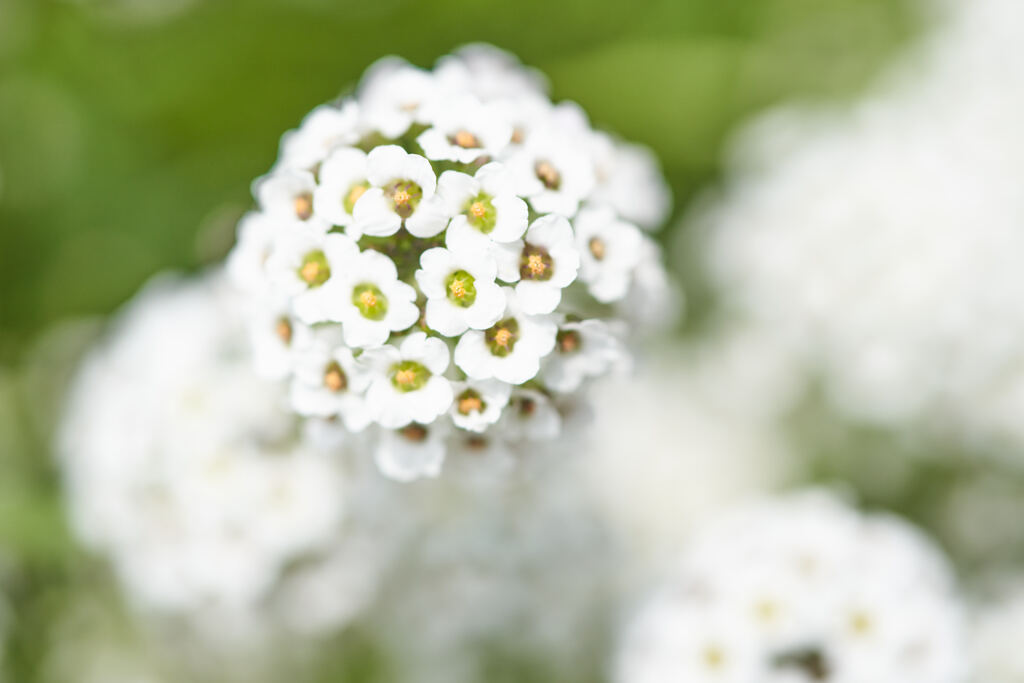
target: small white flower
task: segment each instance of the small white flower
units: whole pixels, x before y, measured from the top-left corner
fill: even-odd
[[[510,142],[512,135],[512,128],[503,118],[496,107],[483,104],[473,96],[465,95],[454,99],[438,102],[424,114],[431,126],[416,139],[428,159],[435,160],[448,160],[466,164],[471,163],[482,157],[496,158]]]
[[[439,421],[429,425],[412,423],[396,430],[381,429],[374,450],[374,458],[380,470],[385,476],[398,481],[407,482],[422,478],[433,478],[439,476],[446,454],[445,429]]]
[[[315,214],[313,208],[313,194],[316,188],[316,182],[311,172],[293,169],[283,169],[271,173],[257,180],[253,186],[253,192],[262,211],[285,224],[297,222],[325,232],[329,225]]]
[[[545,386],[554,391],[563,393],[577,390],[586,378],[604,375],[610,370],[627,362],[628,357],[619,337],[608,323],[594,318],[582,321],[566,323],[560,326],[556,339],[555,353],[551,354],[546,360],[542,374]]]
[[[672,204],[671,192],[662,174],[657,158],[649,148],[620,141],[603,132],[594,132],[592,139],[592,151],[595,158],[597,184],[592,195],[595,200],[608,205],[623,218],[647,230],[654,230],[663,224],[671,210]]]
[[[547,215],[535,220],[528,229],[520,258],[518,283],[515,290],[524,312],[532,314],[552,313],[561,301],[562,289],[575,280],[580,263],[580,257],[576,247],[572,228],[566,218],[556,215]]]
[[[296,351],[300,356],[309,343],[313,332],[310,327],[295,319],[290,310],[286,300],[275,297],[274,299],[259,299],[258,310],[249,311],[247,324],[254,362],[257,374],[268,379],[283,379],[292,372]]]
[[[518,388],[512,392],[508,406],[504,411],[498,426],[500,435],[508,442],[514,443],[524,440],[536,441],[556,438],[561,433],[562,420],[555,406],[547,396],[537,390]]]
[[[233,284],[244,292],[260,296],[265,295],[269,290],[266,267],[267,260],[272,253],[275,239],[283,230],[282,226],[265,213],[254,211],[245,214],[240,221],[237,230],[236,243],[227,260],[227,272]]]
[[[517,194],[527,197],[534,210],[543,213],[554,213],[570,218],[575,215],[581,201],[589,195],[594,186],[594,171],[592,161],[584,148],[573,142],[572,137],[553,129],[537,130],[525,144],[510,157],[507,162],[516,183]]]
[[[349,147],[343,147],[333,151],[321,166],[319,174],[319,183],[313,195],[313,207],[316,214],[332,224],[340,226],[350,226],[353,222],[354,205],[369,187],[367,155],[360,149]],[[361,235],[349,233],[353,238],[358,239]]]
[[[491,425],[497,422],[509,400],[511,393],[511,386],[505,382],[492,379],[453,383],[454,398],[450,411],[451,418],[456,426],[472,432],[483,432]]]
[[[304,416],[326,417],[339,416],[351,432],[361,432],[370,422],[370,416],[363,394],[372,378],[366,368],[354,358],[351,349],[343,345],[341,327],[336,325],[318,327],[302,356],[301,361],[296,364],[290,395],[291,403],[296,412]]]
[[[620,300],[626,295],[642,256],[642,237],[638,228],[627,222],[618,219],[609,207],[586,207],[580,211],[574,222],[578,250],[581,255],[580,278],[588,285],[588,289],[595,299],[603,303]]]
[[[374,369],[375,376],[367,393],[367,402],[374,420],[386,428],[403,427],[413,422],[428,424],[447,411],[453,400],[452,384],[443,375],[450,362],[450,351],[445,343],[422,332],[414,332],[407,336],[398,348],[389,345],[366,351],[361,361]]]
[[[431,73],[418,68],[399,58],[387,56],[370,66],[361,80],[357,93],[361,108],[362,124],[365,128],[378,131],[387,138],[397,138],[407,131],[413,122],[421,120],[419,114],[422,106],[438,96],[438,90],[435,79]]]
[[[312,170],[338,146],[354,144],[359,138],[359,108],[355,101],[347,100],[339,106],[323,105],[312,110],[305,118],[298,129],[288,132],[282,137],[279,156],[275,169],[288,168],[303,170]]]
[[[352,262],[359,254],[357,245],[347,236],[333,233],[327,234],[304,228],[298,228],[279,235],[272,254],[267,261],[267,270],[276,290],[285,296],[291,297],[293,311],[300,320],[308,324],[326,321],[338,321],[342,319],[345,302],[340,300],[329,284],[336,281],[340,273],[348,273]]]
[[[415,303],[416,293],[414,288],[398,279],[396,266],[390,258],[378,252],[368,250],[351,256],[328,287],[327,295],[339,312],[331,319],[343,322],[345,343],[352,347],[372,347],[384,344],[392,332],[401,331],[413,325],[419,317],[419,310]]]
[[[475,43],[463,46],[450,55],[440,58],[434,71],[437,81],[452,90],[457,88],[468,90],[484,101],[529,96],[545,97],[548,90],[547,80],[539,71],[526,67],[513,55],[489,44]]]
[[[526,203],[515,194],[513,183],[505,167],[499,163],[491,163],[481,167],[473,177],[454,171],[444,171],[438,182],[437,194],[444,202],[447,214],[453,216],[446,233],[446,244],[451,249],[474,248],[486,251],[498,264],[498,277],[508,282],[518,279],[518,260],[522,245],[521,238],[528,227],[528,209]]]
[[[431,237],[444,230],[449,219],[439,198],[435,195],[436,177],[430,163],[421,156],[409,153],[397,145],[385,145],[373,149],[367,156],[367,177],[371,186],[359,197],[354,206],[355,229],[361,234],[380,237],[394,235],[403,225],[409,233],[417,237]]]
[[[470,328],[480,330],[491,327],[501,316],[505,307],[505,296],[496,281],[496,265],[481,252],[471,251],[453,251],[442,248],[433,248],[424,252],[420,259],[421,267],[415,274],[416,281],[427,300],[425,314],[426,325],[445,336],[456,336]]]
[[[454,354],[455,363],[472,379],[482,379],[495,378],[513,384],[520,384],[534,377],[539,370],[541,359],[551,353],[555,345],[557,326],[549,316],[535,316],[524,313],[513,290],[503,287],[506,297],[506,307],[503,318],[485,331],[470,330],[463,334],[456,347]]]

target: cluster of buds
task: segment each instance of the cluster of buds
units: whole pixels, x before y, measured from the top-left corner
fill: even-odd
[[[370,68],[352,97],[313,110],[298,129],[285,135],[275,168],[253,185],[258,207],[243,218],[228,266],[235,282],[248,296],[256,363],[263,374],[290,381],[290,405],[299,415],[330,420],[347,434],[371,434],[380,469],[399,480],[437,474],[447,452],[459,447],[484,450],[557,437],[564,413],[586,381],[611,371],[628,359],[624,343],[629,320],[663,309],[669,290],[657,246],[644,232],[660,225],[669,210],[669,194],[651,153],[594,130],[577,105],[549,101],[542,78],[497,49],[473,45],[441,60],[431,72],[389,57]]]

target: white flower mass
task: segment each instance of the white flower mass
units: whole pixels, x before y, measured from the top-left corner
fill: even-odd
[[[375,433],[377,459],[392,477],[436,476],[450,446],[472,437],[507,441],[506,426],[521,421],[502,419],[509,397],[522,386],[552,406],[628,360],[626,332],[672,322],[672,293],[656,244],[642,232],[661,226],[672,203],[653,154],[593,129],[580,107],[550,102],[542,78],[496,48],[474,44],[440,60],[433,70],[423,70],[396,58],[386,58],[369,68],[352,97],[315,109],[298,129],[283,136],[278,163],[254,185],[257,208],[242,220],[228,266],[235,285],[244,291],[257,369],[271,377],[291,380],[290,406],[298,415],[340,420],[350,433]],[[422,437],[416,458],[399,445],[413,435]],[[642,310],[650,318],[619,324]],[[406,428],[404,438],[385,432]]]
[[[1024,442],[1024,346],[1024,282],[1019,257],[1024,251],[1024,134],[1024,42],[1020,37],[1024,4],[1011,0],[942,3],[946,22],[854,107],[820,111],[792,108],[767,116],[739,139],[731,182],[720,199],[697,220],[710,237],[706,257],[722,302],[748,324],[751,350],[782,344],[794,360],[794,375],[802,371],[817,378],[832,406],[852,418],[906,431],[909,425],[971,450],[1004,451],[1015,456]]]
[[[330,571],[329,558],[354,552],[362,541],[348,514],[361,495],[338,454],[317,448],[315,439],[303,438],[298,420],[286,407],[286,393],[281,383],[256,376],[238,311],[239,301],[220,270],[190,281],[164,275],[151,282],[119,316],[106,340],[87,356],[72,386],[61,430],[59,450],[73,529],[90,549],[107,557],[135,603],[145,610],[199,617],[200,624],[214,632],[221,620],[246,622],[266,608],[285,619],[289,610],[300,610],[303,624],[342,623],[371,595],[377,553],[364,553],[357,563],[350,557],[341,571],[331,572],[335,598],[314,608],[299,593],[312,576]],[[299,388],[292,397],[318,412],[342,411],[353,421],[352,408],[328,392]],[[351,367],[343,348],[332,347],[331,363]],[[302,373],[294,381],[302,388]]]
[[[857,513],[825,492],[811,491],[741,507],[700,529],[662,586],[638,610],[621,639],[614,679],[617,683],[719,682],[754,683],[809,683],[816,681],[847,683],[961,683],[967,680],[969,655],[962,611],[947,562],[917,530],[893,517]]]

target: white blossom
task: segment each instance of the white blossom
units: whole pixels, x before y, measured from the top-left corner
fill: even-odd
[[[626,296],[642,257],[642,236],[635,226],[617,218],[610,209],[602,207],[588,207],[581,210],[575,222],[575,236],[580,256],[580,279],[586,283],[591,294],[600,302],[608,303],[620,300]]]
[[[367,393],[367,402],[374,420],[385,428],[403,427],[413,422],[428,424],[447,411],[453,400],[452,384],[443,375],[450,363],[450,351],[445,343],[422,332],[413,332],[406,337],[398,348],[388,345],[366,351],[359,360],[373,368],[374,377]]]
[[[861,515],[820,491],[749,505],[708,524],[687,546],[668,578],[640,607],[621,639],[614,679],[622,683],[670,681],[893,681],[964,682],[969,668],[962,612],[948,565],[936,549],[918,531],[893,517]]]
[[[463,334],[454,350],[454,362],[472,379],[495,378],[513,384],[520,384],[534,377],[540,369],[540,361],[554,349],[557,326],[550,316],[525,315],[513,289],[504,288],[507,303],[503,317],[491,327],[484,331],[470,330]]]
[[[421,267],[415,274],[416,281],[426,298],[425,322],[432,329],[448,337],[460,335],[469,328],[480,330],[489,328],[498,321],[505,309],[505,296],[496,280],[496,264],[483,253],[466,249],[457,251],[441,248],[434,248],[424,252],[420,258]]]
[[[313,210],[328,223],[339,226],[350,226],[353,222],[354,206],[369,187],[367,155],[360,149],[349,147],[342,147],[335,150],[325,159],[320,168],[318,176],[318,184],[313,194]],[[350,231],[349,235],[356,239],[361,236]]]
[[[573,229],[567,220],[561,216],[549,215],[537,219],[531,224],[526,233],[520,259],[518,283],[515,288],[517,298],[524,312],[532,314],[551,314],[561,301],[563,289],[576,279],[580,261],[580,255],[574,241]]]
[[[416,292],[413,287],[399,280],[394,262],[378,252],[368,250],[356,254],[344,263],[328,290],[326,295],[339,312],[331,319],[343,321],[345,343],[352,347],[369,347],[378,346],[386,342],[391,333],[407,329],[415,323],[419,316],[419,310],[415,304]]]
[[[511,393],[511,386],[507,383],[491,379],[456,382],[452,384],[454,398],[450,410],[451,418],[456,426],[468,431],[477,433],[485,431],[489,426],[497,422],[509,400]]]
[[[559,325],[554,352],[546,358],[542,373],[546,386],[557,392],[571,392],[577,390],[585,379],[604,375],[626,362],[628,357],[619,334],[608,324],[600,320],[590,319],[577,322],[571,321]]]

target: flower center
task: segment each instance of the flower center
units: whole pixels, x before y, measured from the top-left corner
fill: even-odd
[[[553,275],[553,260],[546,249],[530,244],[525,244],[520,261],[520,277],[525,280],[536,280],[545,281],[550,279]]]
[[[595,259],[599,261],[603,260],[606,254],[606,245],[604,241],[597,237],[592,237],[587,244],[590,252]]]
[[[402,393],[406,393],[420,389],[425,385],[432,375],[429,369],[420,363],[416,361],[407,360],[393,365],[391,369],[391,376],[394,387]]]
[[[471,389],[467,389],[457,397],[456,402],[457,409],[460,414],[466,416],[472,413],[479,413],[483,411],[486,406],[479,393]]]
[[[313,213],[313,208],[312,195],[309,193],[305,193],[295,197],[293,201],[293,207],[296,215],[299,219],[304,221],[309,219]]]
[[[514,127],[510,141],[514,144],[521,144],[525,138],[525,131],[519,127]]]
[[[351,215],[354,211],[354,207],[359,198],[365,193],[368,188],[368,183],[364,182],[362,183],[357,183],[350,188],[343,201],[343,205],[346,212]]]
[[[536,163],[534,169],[536,177],[542,182],[547,189],[552,190],[558,190],[561,183],[561,178],[560,174],[554,166],[549,162],[545,160],[541,160]]]
[[[497,217],[497,211],[493,204],[491,196],[482,193],[470,200],[465,209],[469,224],[476,228],[481,232],[486,234],[491,232],[495,228]]]
[[[519,326],[517,321],[513,318],[509,318],[499,322],[485,332],[485,340],[492,354],[496,356],[503,357],[511,353],[514,349],[514,347],[519,338]]]
[[[331,391],[335,393],[341,392],[347,388],[347,377],[343,370],[338,362],[332,361],[326,368],[324,374],[324,385]]]
[[[574,330],[562,330],[557,333],[556,340],[559,351],[563,353],[572,353],[580,349],[582,340],[578,331]]]
[[[412,423],[398,430],[399,434],[408,440],[417,443],[424,442],[428,435],[428,429],[424,426],[416,423]]]
[[[459,270],[450,274],[446,280],[447,298],[457,305],[465,308],[474,304],[476,296],[475,278],[465,270]]]
[[[521,416],[526,417],[530,417],[534,415],[536,411],[537,405],[536,401],[530,398],[523,397],[516,401],[516,406]]]
[[[385,193],[391,197],[394,207],[395,212],[403,219],[408,218],[414,211],[423,195],[422,188],[416,183],[410,180],[395,180],[390,185],[385,188]]]
[[[703,653],[704,664],[710,669],[716,670],[721,668],[725,662],[725,655],[719,647],[713,645],[707,647]]]
[[[274,330],[276,335],[284,345],[290,345],[293,335],[293,327],[291,321],[283,317],[276,322]]]
[[[304,257],[298,272],[300,278],[311,288],[318,287],[322,285],[330,278],[331,272],[326,256],[322,250],[315,250],[307,253]]]
[[[387,298],[378,287],[371,283],[362,283],[355,286],[353,290],[352,301],[364,318],[376,321],[382,320],[386,315],[388,308]]]
[[[477,137],[470,132],[464,129],[461,129],[449,138],[451,143],[462,148],[470,149],[471,148],[478,148],[481,146]]]

